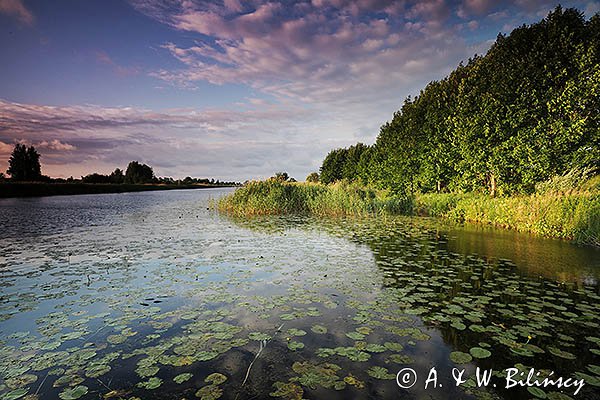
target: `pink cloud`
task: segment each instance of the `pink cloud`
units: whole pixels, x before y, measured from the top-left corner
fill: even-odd
[[[33,25],[35,21],[35,17],[24,4],[23,0],[0,0],[0,13],[8,15],[17,19],[21,23],[29,26]]]
[[[113,60],[106,52],[102,51],[95,51],[94,55],[97,61],[102,64],[110,66],[117,75],[125,77],[126,76],[138,75],[140,71],[138,67],[127,67],[120,65]]]

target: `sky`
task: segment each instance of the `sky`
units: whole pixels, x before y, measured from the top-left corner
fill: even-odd
[[[470,0],[454,1],[322,0],[300,1],[231,0],[215,1],[170,0],[0,0],[0,172],[4,172],[15,142],[35,146],[41,155],[42,173],[54,177],[78,177],[94,172],[107,173],[134,160],[153,166],[156,175],[178,178],[189,176],[241,181],[266,178],[281,170],[300,181],[318,168],[328,151],[360,142],[372,145],[381,127],[399,109],[407,96],[415,96],[429,81],[443,79],[452,69],[475,54],[485,54],[499,33],[507,34],[520,25],[539,21],[559,3],[545,0]],[[588,18],[600,11],[600,0],[562,1],[561,6],[578,8]]]

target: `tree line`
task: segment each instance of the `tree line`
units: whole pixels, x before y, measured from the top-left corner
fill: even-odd
[[[187,177],[181,180],[176,180],[170,177],[157,177],[154,173],[153,168],[148,165],[135,161],[131,161],[126,168],[125,172],[118,167],[111,173],[107,175],[96,173],[92,173],[82,177],[78,180],[71,178],[66,179],[58,178],[52,178],[42,175],[41,170],[40,156],[35,147],[17,143],[12,152],[9,161],[9,166],[7,173],[12,181],[21,182],[54,182],[58,183],[73,182],[100,184],[171,184],[176,185],[181,184],[188,185],[195,184],[218,185],[239,185],[239,183],[233,182],[222,182],[218,180],[205,178],[197,178]],[[6,180],[4,174],[0,174],[0,180]]]
[[[501,194],[532,193],[536,183],[575,168],[598,167],[600,157],[600,13],[587,20],[577,9],[563,9],[559,6],[540,22],[515,29],[507,36],[500,34],[485,56],[476,56],[461,64],[444,79],[431,82],[414,98],[409,97],[389,122],[382,126],[374,144],[369,146],[359,143],[350,147],[330,151],[320,167],[320,182],[329,183],[343,179],[360,181],[365,184],[400,192],[483,191],[492,195]]]

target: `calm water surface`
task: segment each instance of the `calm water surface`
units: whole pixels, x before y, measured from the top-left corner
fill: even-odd
[[[599,302],[600,250],[557,241],[478,227],[460,227],[435,219],[407,218],[321,220],[307,217],[269,217],[241,220],[219,215],[209,206],[229,189],[213,189],[0,200],[0,399],[192,399],[413,399],[505,398],[600,399],[600,307]],[[554,370],[554,377],[584,379],[585,385],[576,397],[573,388],[505,389],[505,367],[527,371],[534,366],[540,380]],[[408,367],[418,373],[418,381],[411,389],[401,389],[395,381],[397,372]],[[478,388],[473,376],[476,367],[495,370],[495,376],[486,388]],[[457,388],[452,377],[452,368],[466,369],[467,382]],[[438,373],[437,388],[423,386],[432,366]]]

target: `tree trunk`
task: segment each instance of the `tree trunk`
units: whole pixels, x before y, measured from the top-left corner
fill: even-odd
[[[490,175],[490,193],[492,197],[495,197],[496,193],[496,178],[493,172]]]

